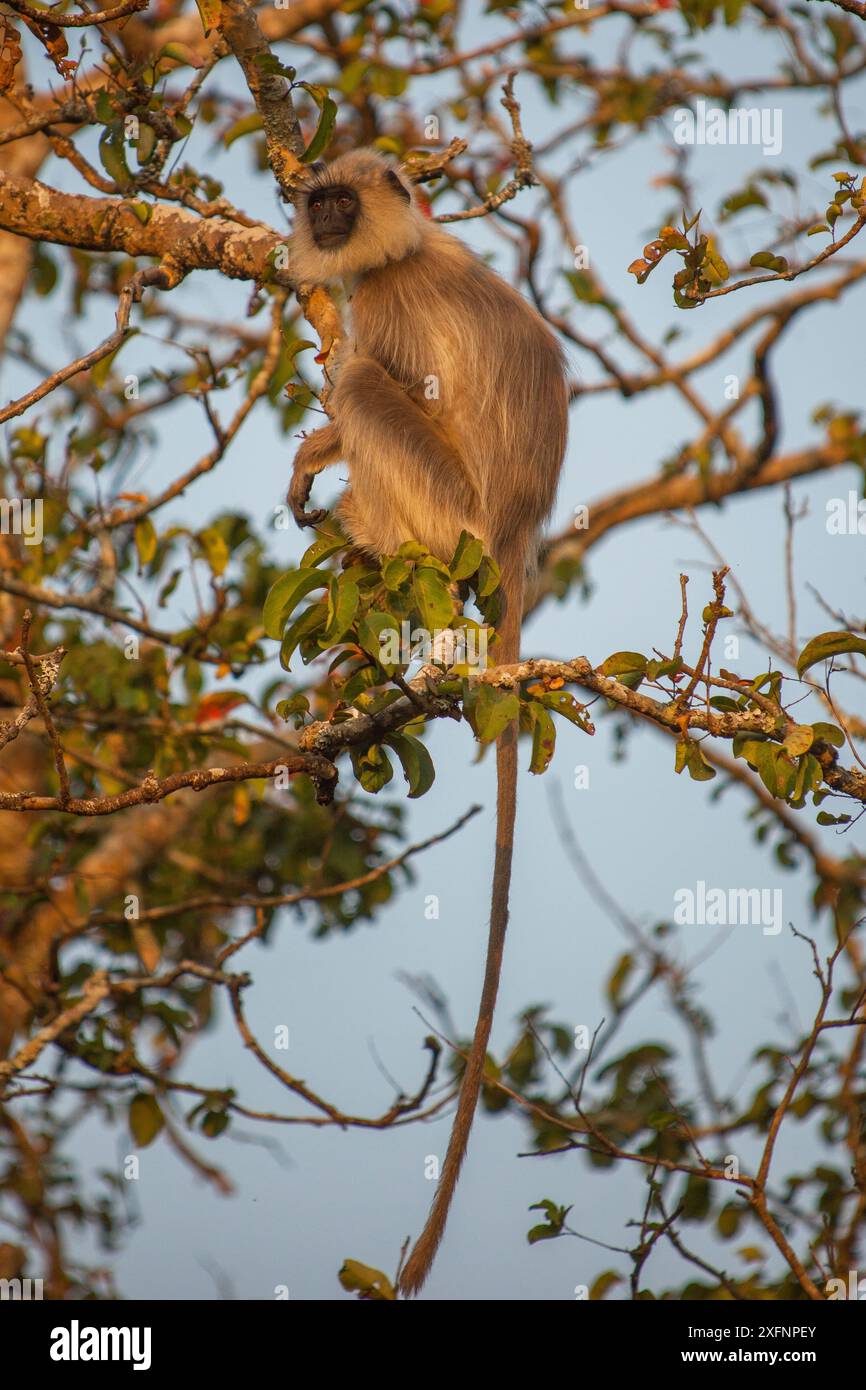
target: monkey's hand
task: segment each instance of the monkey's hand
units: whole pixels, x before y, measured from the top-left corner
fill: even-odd
[[[327,509],[316,509],[310,512],[306,512],[306,503],[309,497],[315,473],[300,471],[296,465],[287,499],[297,525],[302,528],[319,524],[327,515]]]
[[[332,423],[305,437],[294,459],[292,480],[287,499],[297,525],[302,528],[319,524],[327,515],[327,509],[318,509],[307,513],[306,508],[314,477],[326,467],[339,460],[341,449],[338,432]]]

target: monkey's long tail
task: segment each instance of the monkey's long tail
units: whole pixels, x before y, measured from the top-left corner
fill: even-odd
[[[427,1278],[441,1240],[460,1172],[467,1151],[469,1136],[479,1098],[500,978],[507,924],[516,808],[518,731],[516,720],[501,733],[496,746],[497,787],[496,843],[485,973],[473,1041],[466,1065],[448,1146],[436,1193],[424,1228],[399,1278],[399,1290],[408,1297],[419,1292]],[[498,629],[500,642],[497,664],[509,664],[518,661],[523,605],[523,570],[516,576],[502,574],[506,605],[505,615]]]

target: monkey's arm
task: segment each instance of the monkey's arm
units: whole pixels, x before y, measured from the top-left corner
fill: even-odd
[[[476,531],[482,525],[480,496],[462,457],[444,422],[431,417],[375,358],[358,352],[343,363],[331,400],[350,473],[350,487],[340,502],[339,513],[354,541],[379,554],[393,553],[409,535],[426,541],[431,547],[451,553],[463,528]]]
[[[343,456],[342,444],[339,431],[333,422],[307,435],[299,448],[294,459],[292,479],[288,495],[288,500],[297,524],[302,527],[314,525],[323,520],[327,513],[324,508],[307,513],[305,507],[311,490],[313,478],[325,468],[339,461]]]

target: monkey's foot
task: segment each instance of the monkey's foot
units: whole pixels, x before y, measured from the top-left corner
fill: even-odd
[[[358,563],[366,563],[375,562],[377,557],[371,549],[367,549],[361,546],[353,546],[344,556],[341,562],[341,567],[345,570]]]

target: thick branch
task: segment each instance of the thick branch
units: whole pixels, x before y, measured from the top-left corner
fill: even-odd
[[[268,60],[272,57],[268,43],[261,31],[254,11],[242,0],[222,0],[220,28],[224,38],[239,62],[263,123],[270,166],[282,192],[288,198],[306,171],[299,157],[304,149],[304,139],[294,108],[291,88],[285,76],[267,70]]]
[[[183,270],[217,270],[230,278],[259,282],[270,280],[291,286],[289,272],[273,267],[269,260],[286,239],[265,226],[244,227],[224,217],[200,218],[187,210],[155,204],[145,225],[125,200],[64,193],[39,181],[0,172],[0,229],[34,240],[94,251],[123,252],[134,257],[173,258]]]
[[[544,565],[548,572],[563,560],[577,561],[609,531],[628,522],[647,516],[717,503],[727,497],[779,484],[785,481],[843,465],[850,460],[850,452],[844,444],[829,444],[771,458],[756,474],[747,468],[715,472],[705,477],[695,473],[656,477],[620,490],[589,505],[589,526],[583,531],[567,530],[548,541],[544,551]],[[536,602],[547,586],[542,575]]]

